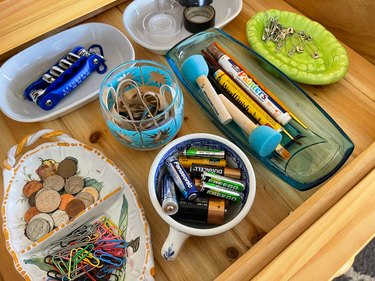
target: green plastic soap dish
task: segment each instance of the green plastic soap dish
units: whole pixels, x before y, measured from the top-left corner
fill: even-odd
[[[246,33],[250,47],[256,51],[283,72],[291,79],[298,82],[315,85],[324,85],[336,82],[345,76],[347,71],[349,62],[346,50],[338,41],[333,34],[326,30],[322,25],[303,16],[291,12],[276,10],[274,9],[258,13],[247,22],[247,26]],[[285,44],[280,49],[278,53],[276,50],[276,43],[262,40],[264,29],[268,19],[273,17],[277,17],[279,23],[285,27],[291,27],[297,31],[302,31],[312,36],[312,42],[305,46],[304,51],[300,53],[296,52],[291,56],[288,53],[292,46],[300,44],[296,39]],[[312,58],[313,51],[318,51],[319,58]]]

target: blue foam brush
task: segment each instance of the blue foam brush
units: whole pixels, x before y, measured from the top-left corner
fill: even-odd
[[[271,154],[278,147],[280,143],[282,138],[281,134],[272,128],[267,126],[259,126],[254,123],[244,114],[228,99],[222,94],[220,94],[219,97],[230,113],[232,117],[234,122],[243,129],[247,135],[248,133],[248,142],[250,146],[256,153],[262,157],[265,157]]]
[[[188,82],[192,84],[196,83],[204,94],[207,101],[210,105],[215,114],[222,124],[226,124],[232,121],[232,117],[218,96],[218,95],[213,87],[207,77],[209,70],[207,63],[202,55],[197,54],[191,56],[184,61],[181,68],[183,76]]]

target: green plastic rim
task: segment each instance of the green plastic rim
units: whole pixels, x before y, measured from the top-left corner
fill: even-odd
[[[348,70],[349,61],[346,50],[338,41],[333,34],[326,30],[322,25],[303,16],[290,12],[273,9],[258,13],[250,19],[247,23],[246,33],[250,47],[269,61],[294,81],[314,85],[325,85],[334,83],[343,78]],[[306,47],[303,53],[296,53],[292,56],[287,55],[288,48],[284,47],[278,52],[276,52],[276,44],[270,41],[266,42],[262,41],[262,37],[267,18],[278,17],[279,23],[285,27],[292,27],[298,31],[302,31],[312,36],[312,44],[307,45],[312,47],[309,52]],[[315,59],[310,56],[315,48],[319,54],[319,58]],[[288,46],[292,46],[290,41]]]

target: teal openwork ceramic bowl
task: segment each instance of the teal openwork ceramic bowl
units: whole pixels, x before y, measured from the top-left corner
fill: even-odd
[[[131,148],[139,150],[150,150],[159,148],[170,142],[178,132],[181,127],[183,119],[183,96],[175,75],[168,68],[163,65],[153,61],[143,60],[136,60],[123,63],[114,69],[107,75],[102,83],[100,90],[100,103],[102,113],[108,127],[113,135],[123,144]]]

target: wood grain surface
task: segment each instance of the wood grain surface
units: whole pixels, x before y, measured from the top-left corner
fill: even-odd
[[[72,0],[56,1],[34,0],[10,0],[6,1],[0,1],[0,61],[19,51],[43,38],[64,28],[71,26],[91,17],[105,10],[115,6],[127,0]]]
[[[375,12],[375,2],[371,0],[335,0],[327,1],[321,0],[313,1],[285,0],[307,17],[320,23],[330,31],[339,39],[355,50],[373,64],[375,64],[375,28],[369,28],[375,25],[375,17],[373,16]],[[332,11],[335,11],[335,14],[341,16],[332,16]]]
[[[362,180],[336,204],[318,220],[254,278],[253,280],[303,280],[307,281],[324,280],[330,280],[333,276],[332,268],[339,268],[345,265],[345,263],[353,257],[353,253],[358,253],[359,250],[375,236],[375,206],[374,202],[375,194],[375,169]]]
[[[325,87],[301,85],[336,121],[355,143],[355,149],[347,164],[347,168],[321,186],[305,192],[300,192],[285,183],[272,174],[254,157],[249,156],[254,167],[257,179],[257,192],[253,206],[247,217],[232,230],[212,237],[190,237],[175,262],[167,262],[160,255],[161,247],[168,233],[168,227],[154,210],[148,197],[147,186],[148,171],[154,158],[159,150],[144,152],[132,150],[121,145],[109,132],[101,115],[98,99],[75,111],[51,122],[29,124],[16,122],[0,113],[0,130],[2,134],[0,141],[0,152],[4,159],[9,148],[20,141],[25,135],[33,133],[43,128],[60,129],[78,140],[95,147],[115,162],[118,167],[123,170],[136,190],[144,207],[151,230],[156,269],[155,280],[206,280],[221,279],[244,268],[245,276],[251,277],[257,274],[333,205],[338,201],[370,171],[366,164],[373,165],[374,147],[370,147],[375,139],[375,80],[375,67],[353,50],[347,48],[350,61],[349,71],[345,78],[337,83]],[[284,1],[270,0],[245,0],[241,13],[223,29],[248,46],[245,31],[246,22],[257,12],[272,8],[296,11]],[[191,133],[202,132],[222,135],[190,95],[184,89],[185,117],[179,136]],[[114,26],[127,35],[134,47],[137,59],[151,59],[167,65],[165,58],[150,52],[131,40],[122,23],[122,14],[128,3],[118,5],[89,19],[84,22],[103,22]],[[1,269],[0,280],[23,280],[13,267],[13,262],[5,247],[3,233],[0,231],[0,259]],[[60,16],[70,17],[71,10],[60,10]],[[21,41],[23,36],[21,33],[12,40]],[[72,23],[65,23],[57,29],[63,29]],[[287,230],[290,224],[292,229],[284,235],[280,233]],[[77,1],[61,1],[69,4]],[[0,191],[0,200],[4,195]],[[269,242],[273,247],[266,247]],[[276,240],[279,234],[282,239]],[[73,21],[81,21],[84,17]],[[307,221],[302,220],[307,217]]]

